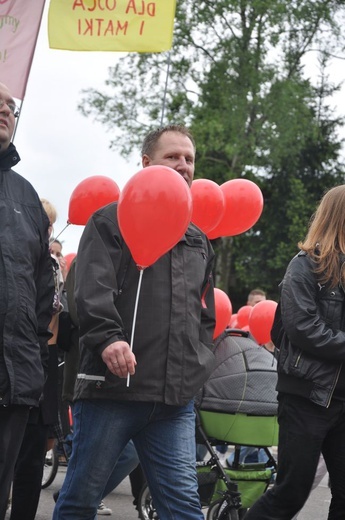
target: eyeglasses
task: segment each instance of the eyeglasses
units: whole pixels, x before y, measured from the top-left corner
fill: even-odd
[[[10,110],[13,114],[16,119],[19,115],[19,109],[14,102],[10,101],[6,101],[2,99],[0,99],[0,111],[4,105],[7,105]]]

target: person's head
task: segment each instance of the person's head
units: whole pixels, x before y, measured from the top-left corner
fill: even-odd
[[[195,143],[193,138],[189,131],[186,127],[178,125],[170,125],[150,132],[144,139],[141,152],[143,167],[158,165],[168,166],[176,171],[185,179],[190,187],[194,178],[195,158]]]
[[[49,221],[49,238],[52,234],[53,228],[53,226],[56,221],[57,217],[57,213],[55,207],[46,199],[44,198],[40,198],[41,202],[44,209],[48,217]]]
[[[318,264],[316,271],[320,276],[320,281],[324,283],[329,282],[335,287],[340,281],[339,254],[345,254],[345,184],[335,187],[326,192],[319,204],[316,211],[311,219],[308,232],[304,241],[298,243],[299,248],[307,252]],[[345,272],[342,276],[344,277],[343,282],[345,282]]]
[[[15,126],[15,119],[17,116],[17,108],[14,100],[10,93],[8,87],[2,83],[0,83],[0,154],[7,149],[11,141]]]
[[[67,268],[67,264],[66,260],[63,255],[62,250],[62,244],[59,240],[55,239],[51,239],[50,246],[49,245],[50,253],[55,256],[59,263],[61,272],[63,277],[64,282],[65,281],[68,273]]]
[[[264,300],[266,300],[266,295],[264,291],[258,288],[256,289],[254,289],[249,293],[247,301],[247,305],[254,306],[258,303]]]
[[[62,244],[59,240],[55,239],[51,242],[50,247],[50,249],[51,253],[59,259],[63,256],[62,251]]]

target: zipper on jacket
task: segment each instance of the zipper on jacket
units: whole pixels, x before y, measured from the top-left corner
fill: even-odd
[[[333,387],[331,391],[329,399],[326,405],[326,407],[327,409],[330,405],[331,400],[333,396],[334,391],[339,378],[339,377],[342,367],[343,364],[341,364],[339,369],[338,370]]]
[[[300,354],[298,356],[294,365],[295,368],[297,368],[299,364],[302,354],[302,352],[300,352]]]

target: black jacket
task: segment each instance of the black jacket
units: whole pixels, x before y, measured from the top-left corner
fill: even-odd
[[[282,321],[286,335],[281,345],[278,360],[278,378],[277,391],[301,395],[322,406],[329,406],[345,357],[345,326],[344,307],[345,297],[344,288],[339,286],[334,288],[319,283],[314,272],[315,264],[307,254],[301,252],[290,262],[281,285],[281,305]],[[343,263],[341,269],[345,268]]]
[[[46,363],[48,358],[47,341],[50,337],[49,324],[51,319],[54,288],[52,265],[48,245],[48,229],[49,221],[36,192],[28,181],[13,171],[11,167],[20,160],[14,145],[10,144],[9,148],[0,155],[0,274],[2,321],[2,330],[0,344],[0,405],[17,404],[22,405],[37,406],[44,385],[44,372],[42,363]]]
[[[211,245],[203,233],[195,226],[191,224],[179,243],[170,251],[144,270],[140,292],[133,348],[137,361],[136,374],[131,377],[129,389],[126,385],[126,379],[121,379],[108,372],[101,356],[102,351],[116,340],[130,341],[136,295],[138,286],[139,272],[120,233],[117,221],[116,204],[110,204],[93,215],[87,224],[79,245],[76,266],[76,298],[80,329],[81,364],[76,387],[76,398],[103,398],[138,401],[161,402],[171,405],[183,405],[193,398],[210,374],[214,366],[213,333],[215,322],[213,284],[211,274],[214,256]]]

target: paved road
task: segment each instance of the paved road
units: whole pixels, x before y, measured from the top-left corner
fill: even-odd
[[[112,515],[107,517],[99,516],[96,519],[107,518],[117,520],[134,520],[138,518],[137,512],[132,504],[133,499],[131,495],[129,481],[127,478],[120,486],[107,497],[105,501],[106,505],[112,509]],[[305,507],[298,517],[298,520],[323,520],[327,518],[330,499],[330,492],[327,486],[327,477],[325,477],[317,489],[313,491]],[[59,468],[58,474],[54,482],[49,488],[42,490],[40,502],[36,520],[51,520],[54,506],[53,493],[61,487],[65,472],[65,468]]]

